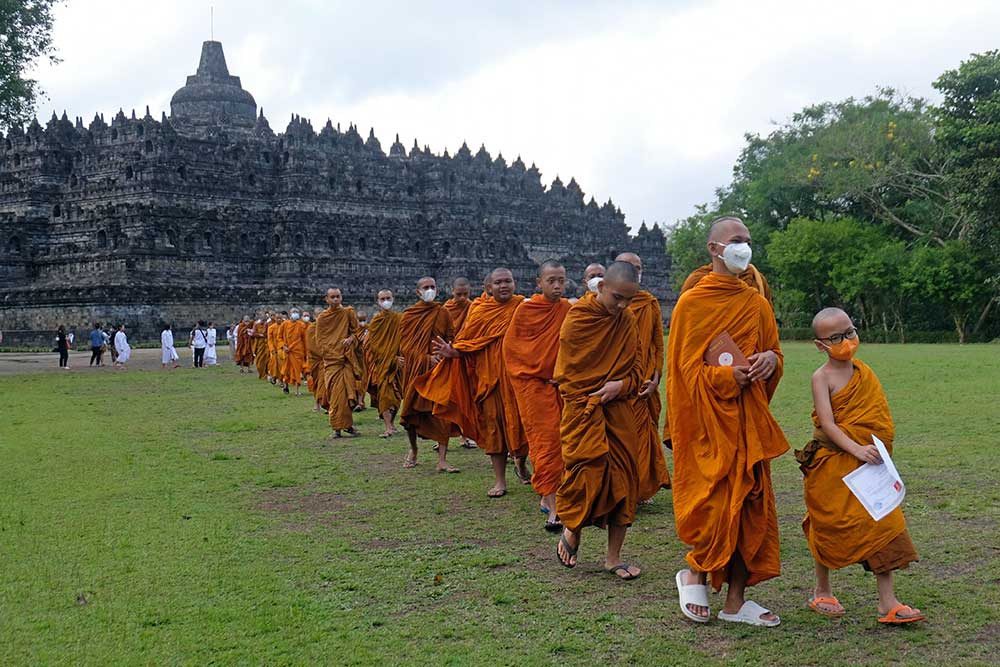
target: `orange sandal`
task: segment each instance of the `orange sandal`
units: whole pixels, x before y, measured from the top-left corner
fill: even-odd
[[[906,605],[901,604],[894,607],[885,615],[878,618],[878,623],[889,624],[903,624],[925,620],[927,616],[918,610]],[[899,617],[899,612],[907,610],[917,613],[916,615],[907,617]]]
[[[836,597],[830,596],[822,596],[813,598],[809,601],[808,605],[811,609],[824,616],[834,618],[838,618],[843,616],[847,613],[842,607]],[[841,611],[837,612],[821,608],[819,604],[825,604],[831,606],[841,606]]]

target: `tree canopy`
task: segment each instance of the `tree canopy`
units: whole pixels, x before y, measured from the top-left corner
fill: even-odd
[[[41,93],[37,81],[27,76],[39,59],[47,58],[51,62],[58,62],[51,36],[53,21],[52,9],[62,0],[0,0],[0,130],[6,131],[15,124],[22,125],[29,120],[34,112],[37,99]]]

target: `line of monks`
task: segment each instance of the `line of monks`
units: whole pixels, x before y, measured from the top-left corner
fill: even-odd
[[[379,290],[373,317],[343,305],[339,288],[326,291],[326,306],[313,321],[308,312],[263,313],[236,326],[235,362],[247,373],[255,362],[259,377],[298,395],[304,378],[319,410],[327,413],[333,438],[357,437],[352,417],[369,396],[383,421],[383,439],[395,436],[397,418],[409,441],[403,467],[417,467],[419,439],[435,442],[438,472],[459,472],[447,459],[449,439],[459,437],[466,446],[479,446],[490,458],[494,478],[486,496],[499,499],[507,494],[507,466],[538,494],[547,530],[560,533],[555,555],[565,567],[575,567],[584,526],[607,529],[606,571],[625,581],[639,577],[642,569],[622,559],[621,549],[639,506],[672,485],[677,534],[691,549],[675,579],[682,613],[696,623],[709,621],[708,583],[717,591],[728,585],[720,620],[763,626],[777,626],[779,616],[745,597],[745,589],[780,573],[779,535],[769,462],[790,448],[768,406],[784,370],[769,285],[750,262],[750,232],[740,220],[726,217],[713,223],[706,246],[711,262],[688,277],[672,317],[667,351],[658,299],[641,287],[642,260],[634,253],[622,253],[607,267],[595,263],[585,269],[586,296],[565,299],[566,269],[554,259],[541,264],[536,275],[536,295],[520,296],[511,270],[499,267],[486,276],[482,294],[473,300],[468,279],[455,280],[450,300],[440,303],[435,278],[425,276],[415,283],[416,303],[398,313],[391,290]],[[839,479],[863,461],[875,462],[871,449],[860,447],[874,432],[891,448],[892,424],[878,380],[860,361],[837,359],[828,341],[845,336],[851,320],[840,310],[816,318],[817,348],[831,356],[818,374],[827,379],[825,404],[814,378],[816,436],[807,448],[805,529],[816,563],[817,587],[809,605],[819,613],[833,617],[845,613],[830,590],[829,569],[861,562],[878,577],[880,622],[901,623],[923,619],[921,611],[900,604],[892,592],[891,572],[917,559],[898,508],[890,521],[873,522]],[[725,331],[747,356],[747,366],[710,366],[704,359],[706,344]],[[667,408],[661,437],[660,381],[666,379]],[[844,385],[853,386],[863,379],[853,402],[842,400]],[[673,449],[674,477],[668,474],[663,446]],[[857,426],[858,414],[876,422]]]

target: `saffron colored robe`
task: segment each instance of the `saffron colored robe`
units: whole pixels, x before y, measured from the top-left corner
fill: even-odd
[[[434,416],[434,404],[421,396],[416,389],[416,380],[430,372],[434,366],[431,359],[432,351],[431,342],[437,337],[450,342],[454,337],[453,321],[445,307],[441,303],[419,301],[405,310],[400,321],[400,352],[404,359],[402,379],[403,397],[400,421],[404,428],[416,431],[418,437],[440,443],[447,443],[449,437],[459,435],[459,430],[452,423]]]
[[[280,337],[288,348],[285,356],[282,377],[284,382],[297,386],[301,385],[306,361],[306,343],[305,339],[307,324],[301,320],[293,320],[289,319],[281,323]]]
[[[308,351],[307,356],[310,372],[308,387],[318,404],[324,409],[329,409],[329,402],[327,397],[323,371],[323,361],[317,341],[317,330],[316,322],[310,322],[306,335]]]
[[[765,277],[754,265],[750,264],[746,270],[737,277],[766,298],[769,303],[773,304],[771,289]],[[694,286],[703,278],[713,272],[712,264],[707,264],[696,269],[686,278],[679,293],[682,293]],[[664,414],[664,423],[662,431],[662,439],[668,448],[672,447],[671,441],[669,419],[669,409]]]
[[[266,337],[269,356],[268,359],[268,374],[271,378],[278,379],[281,371],[279,363],[278,350],[277,345],[278,335],[281,323],[272,319],[269,323],[266,330]]]
[[[237,344],[235,354],[235,360],[238,365],[245,367],[249,367],[253,362],[253,340],[251,336],[252,330],[252,324],[247,322],[241,322],[238,326]]]
[[[401,377],[403,373],[396,360],[400,355],[400,326],[402,314],[394,311],[381,310],[372,317],[368,327],[368,333],[365,345],[367,354],[366,359],[368,363],[369,384],[376,387],[377,404],[379,416],[389,410],[394,416],[398,411],[402,397]]]
[[[561,448],[565,470],[556,497],[556,511],[564,526],[575,532],[586,526],[630,526],[634,520],[638,497],[638,476],[635,457],[639,436],[631,401],[641,388],[637,330],[634,315],[626,309],[611,314],[597,300],[594,294],[588,293],[570,308],[561,329],[559,351],[553,373],[563,401],[560,429]],[[591,395],[610,381],[624,382],[618,398],[603,404]]]
[[[268,367],[270,356],[268,348],[266,332],[268,327],[267,323],[260,321],[256,321],[252,328],[252,336],[254,343],[254,348],[255,362],[258,372],[259,379],[265,379],[267,375]]]
[[[507,302],[500,302],[490,297],[471,308],[463,328],[451,345],[461,353],[461,357],[444,359],[427,375],[418,379],[415,385],[419,394],[434,404],[433,415],[457,425],[464,436],[471,438],[489,455],[509,453],[517,457],[527,456],[527,444],[518,416],[516,400],[505,366],[502,353],[502,341],[515,311],[525,299],[520,295],[513,295]]]
[[[804,474],[806,513],[802,526],[814,559],[829,568],[836,569],[852,564],[879,560],[879,553],[907,532],[901,507],[876,522],[843,482],[843,477],[862,465],[860,460],[839,448],[820,428],[819,420],[814,410],[813,414],[814,436],[804,449],[795,453]],[[893,450],[894,426],[883,390],[875,373],[862,361],[853,359],[854,373],[846,386],[830,397],[835,423],[853,441],[861,445],[872,444],[872,434],[882,440],[891,455]],[[904,542],[909,544],[910,556],[888,569],[898,569],[918,558],[907,535]]]
[[[662,488],[670,488],[670,479],[660,438],[659,423],[661,408],[660,392],[659,387],[647,398],[636,397],[632,400],[639,436],[636,453],[636,461],[639,477],[639,500],[644,501],[651,498]],[[662,314],[658,300],[646,290],[639,290],[628,308],[635,317],[639,344],[639,360],[641,377],[644,382],[656,375],[662,380],[664,364],[664,352]]]
[[[562,408],[562,402],[558,389],[552,380],[559,347],[559,332],[570,307],[568,300],[550,301],[540,294],[536,294],[517,308],[505,335],[503,345],[504,360],[516,398],[519,415],[528,444],[529,456],[533,465],[532,486],[541,497],[557,492],[564,470],[559,430]]]
[[[322,380],[324,384],[324,393],[328,401],[328,412],[331,429],[341,430],[353,427],[353,410],[359,399],[357,388],[361,370],[358,363],[358,350],[361,342],[356,338],[359,328],[353,307],[343,307],[336,308],[327,308],[316,319],[316,335],[317,353],[322,359]],[[351,337],[356,337],[352,343],[345,346],[344,341]]]
[[[454,331],[456,332],[460,331],[466,319],[471,303],[468,299],[458,302],[454,298],[450,298],[444,303],[444,307],[451,317]]]
[[[769,403],[784,370],[774,315],[767,300],[739,278],[710,273],[680,297],[673,313],[668,348],[668,401],[674,460],[673,501],[677,534],[691,548],[686,559],[694,570],[708,572],[716,591],[728,578],[728,565],[738,550],[747,566],[749,586],[780,575],[778,528],[769,462],[789,449],[787,440],[770,412]],[[744,390],[736,383],[732,367],[709,367],[702,357],[713,338],[727,331],[746,357],[769,349],[778,355],[778,365],[767,382],[754,382]]]

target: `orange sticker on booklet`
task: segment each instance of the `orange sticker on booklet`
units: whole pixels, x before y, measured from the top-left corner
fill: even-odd
[[[735,343],[730,334],[726,331],[715,338],[709,343],[704,356],[704,360],[707,365],[717,367],[734,366],[747,367],[750,365],[746,357]]]

